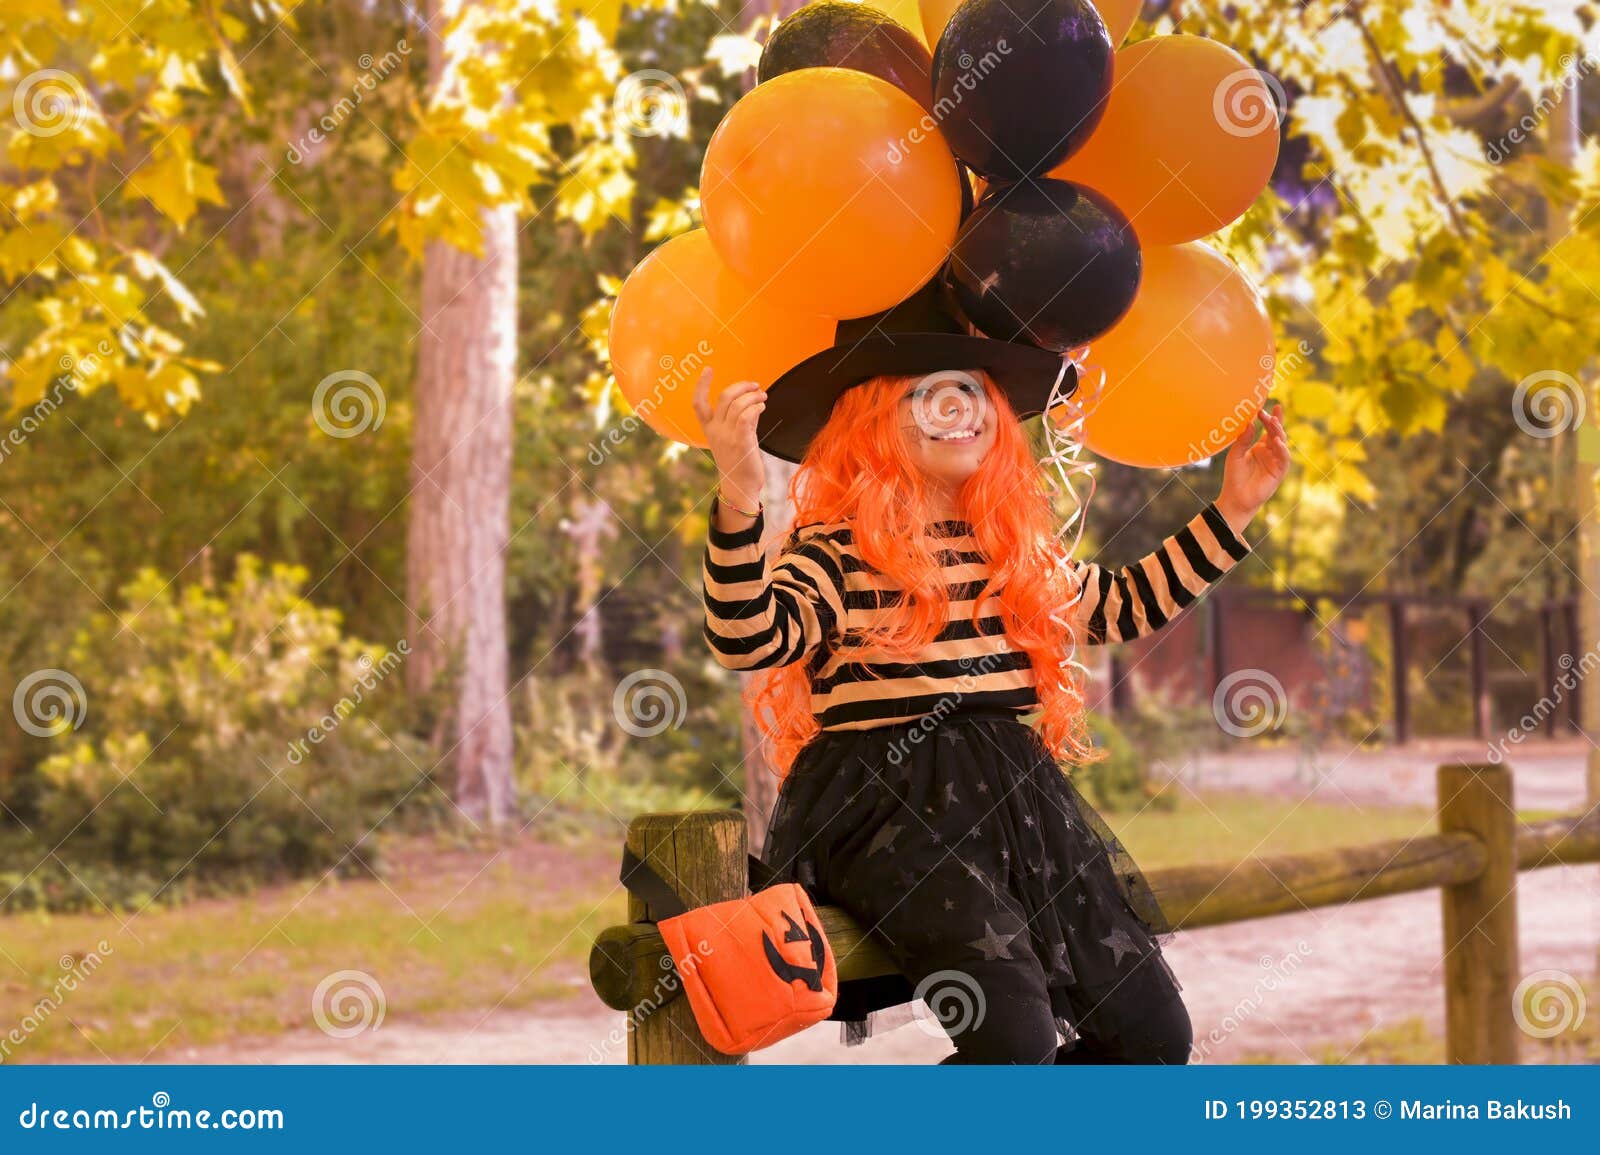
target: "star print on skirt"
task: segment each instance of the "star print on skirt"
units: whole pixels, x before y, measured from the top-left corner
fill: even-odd
[[[1144,960],[1154,956],[1176,989],[1182,989],[1160,951],[1174,930],[1131,856],[1031,729],[1013,712],[959,711],[943,717],[856,731],[823,731],[799,753],[777,798],[763,858],[779,879],[801,882],[817,902],[841,906],[878,935],[905,977],[841,984],[834,1018],[843,1021],[845,1042],[860,1042],[873,1031],[910,1021],[920,1002],[919,983],[950,972],[1042,969],[1053,1012],[1064,1035]]]

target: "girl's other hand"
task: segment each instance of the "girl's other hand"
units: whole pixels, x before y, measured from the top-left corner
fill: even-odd
[[[1270,412],[1263,407],[1230,447],[1225,460],[1222,488],[1216,503],[1219,511],[1237,533],[1242,533],[1259,510],[1276,491],[1286,475],[1291,461],[1282,419],[1282,408],[1280,404]],[[1261,423],[1263,434],[1256,438],[1256,421]]]
[[[747,381],[731,384],[721,392],[714,405],[708,401],[713,371],[708,367],[699,378],[694,395],[694,410],[701,423],[719,474],[719,488],[727,503],[744,510],[758,509],[765,481],[765,472],[756,434],[756,424],[766,404],[766,390],[757,382]]]

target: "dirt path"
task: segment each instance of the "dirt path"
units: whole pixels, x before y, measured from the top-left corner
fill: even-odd
[[[1183,933],[1168,947],[1168,957],[1180,979],[1195,1028],[1199,1061],[1228,1062],[1269,1055],[1286,1062],[1316,1061],[1329,1046],[1339,1054],[1372,1032],[1418,1020],[1432,1033],[1442,1033],[1441,922],[1438,893],[1424,892]],[[391,1006],[381,1028],[349,1039],[333,1039],[313,1029],[218,1047],[162,1051],[160,1061],[298,1063],[618,1063],[625,1060],[624,1019],[593,1000],[582,975],[573,974],[573,998],[528,1009],[425,1022],[407,1018],[402,1007]],[[1484,761],[1485,747],[1470,743],[1417,743],[1406,749],[1323,754],[1314,769],[1300,751],[1290,748],[1201,760],[1180,772],[1185,785],[1196,790],[1246,790],[1278,796],[1372,805],[1433,805],[1435,766],[1444,761]],[[1592,976],[1600,959],[1600,867],[1544,869],[1521,876],[1519,898],[1522,968]],[[762,1063],[931,1063],[949,1051],[947,1040],[914,1022],[852,1049],[839,1046],[836,1024],[825,1024],[754,1057]],[[1584,807],[1583,748],[1575,742],[1538,739],[1512,751],[1518,808],[1570,812]],[[1600,993],[1589,978],[1588,1002],[1600,1002]]]
[[[1167,950],[1194,1022],[1200,1061],[1226,1063],[1268,1054],[1288,1063],[1319,1060],[1320,1045],[1346,1049],[1371,1031],[1421,1017],[1431,1031],[1442,1031],[1441,926],[1438,897],[1430,891],[1180,934]],[[162,1054],[163,1061],[295,1063],[623,1063],[623,1016],[604,1009],[585,990],[565,1004],[430,1024],[410,1023],[394,1011],[378,1030],[343,1041],[307,1030],[251,1043]],[[1592,975],[1600,936],[1600,868],[1553,868],[1523,875],[1519,896],[1522,962],[1525,971],[1552,969]],[[949,1051],[949,1044],[913,1022],[852,1049],[839,1046],[836,1025],[825,1024],[754,1057],[761,1063],[931,1063]]]

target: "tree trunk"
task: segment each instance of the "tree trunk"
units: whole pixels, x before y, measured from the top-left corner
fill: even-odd
[[[444,759],[453,763],[455,802],[471,821],[492,827],[506,824],[514,810],[503,555],[508,543],[517,320],[517,230],[515,210],[507,208],[484,212],[484,256],[480,259],[442,242],[429,243],[424,253],[407,558],[412,654],[408,673],[413,694],[426,695],[447,677],[450,695],[438,730]],[[444,82],[446,61],[437,33],[468,0],[428,0],[429,75],[434,87]]]

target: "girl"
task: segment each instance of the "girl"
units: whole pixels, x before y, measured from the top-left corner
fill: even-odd
[[[694,402],[719,472],[704,567],[705,635],[718,661],[729,669],[766,671],[753,682],[752,703],[784,776],[764,855],[779,877],[799,881],[819,900],[840,905],[878,936],[950,1035],[957,1051],[946,1063],[1185,1063],[1192,1028],[1156,936],[1170,933],[1144,877],[1059,765],[1090,760],[1080,668],[1070,663],[1071,645],[1125,641],[1157,630],[1249,553],[1241,534],[1288,470],[1281,413],[1258,413],[1228,453],[1221,494],[1150,556],[1119,571],[1060,559],[1047,489],[1018,417],[1017,394],[983,370],[928,376],[884,375],[842,382],[801,443],[783,441],[763,417],[769,394],[756,383],[731,384],[711,406],[707,374]],[[774,560],[761,552],[763,467],[758,449],[782,446],[801,462],[792,486],[796,528]]]

